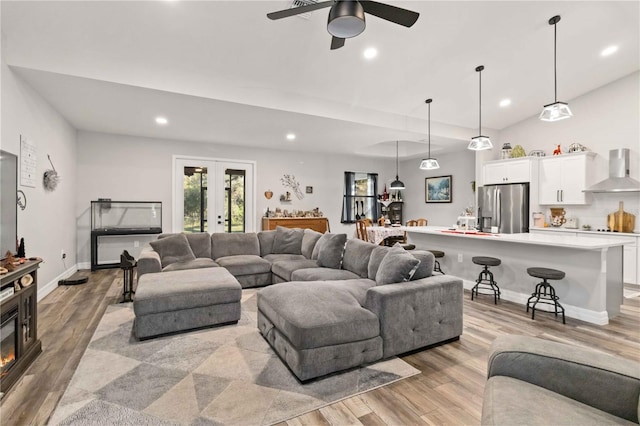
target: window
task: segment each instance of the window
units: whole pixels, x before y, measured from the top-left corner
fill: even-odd
[[[353,223],[360,219],[368,218],[375,222],[378,218],[377,189],[377,181],[378,175],[374,173],[354,172],[345,172],[344,183],[343,205],[341,223]]]

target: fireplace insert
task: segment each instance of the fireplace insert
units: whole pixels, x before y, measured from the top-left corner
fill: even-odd
[[[0,320],[0,377],[4,377],[12,366],[15,364],[16,360],[18,340],[18,311],[17,306],[13,310],[3,313]]]

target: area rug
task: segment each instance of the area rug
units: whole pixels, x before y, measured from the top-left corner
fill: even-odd
[[[200,330],[139,342],[133,335],[133,308],[131,303],[108,306],[74,375],[51,419],[50,424],[71,425],[111,424],[126,425],[218,425],[222,424],[255,425],[272,424],[297,416],[351,396],[418,374],[418,370],[398,358],[394,358],[301,384],[276,355],[257,330],[256,290],[243,290],[242,317],[238,324]]]

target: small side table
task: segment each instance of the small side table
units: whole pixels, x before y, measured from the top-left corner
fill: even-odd
[[[123,299],[122,303],[129,302],[133,301],[133,295],[135,292],[133,289],[134,274],[134,269],[137,265],[137,261],[125,250],[124,250],[120,257],[120,267],[123,271]]]

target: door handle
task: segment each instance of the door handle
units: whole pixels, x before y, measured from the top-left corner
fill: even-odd
[[[563,203],[564,199],[563,201],[563,194],[564,196],[563,191],[564,190],[560,190],[561,197],[560,199]]]

